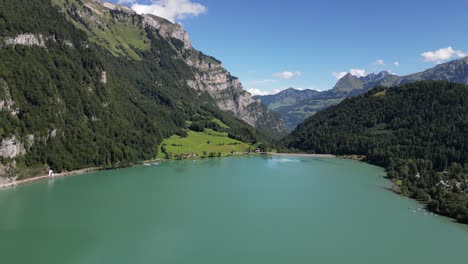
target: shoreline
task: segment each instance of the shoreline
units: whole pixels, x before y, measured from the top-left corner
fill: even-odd
[[[337,158],[338,156],[330,154],[316,154],[298,153],[268,153],[268,155],[277,156],[286,156],[303,157],[311,157],[328,158]]]
[[[48,179],[51,179],[76,175],[83,174],[103,169],[103,167],[90,167],[92,168],[87,168],[71,171],[54,174],[54,177],[51,178],[46,174],[22,180],[9,182],[0,184],[0,190],[4,189],[11,188],[18,186],[37,182]],[[338,156],[330,154],[318,154],[296,153],[253,153],[249,155],[255,155],[255,154],[259,155],[264,154],[275,156],[284,156],[305,157],[328,158],[337,158]],[[150,162],[150,160],[142,162],[142,164],[146,162]],[[235,155],[238,156],[243,156],[241,155]],[[164,160],[166,159],[161,159]]]
[[[52,179],[60,177],[64,177],[82,174],[94,171],[100,170],[103,168],[101,167],[90,167],[92,168],[88,168],[65,172],[54,174],[54,177],[51,177],[51,178],[47,175],[43,175],[18,181],[13,181],[6,183],[0,184],[0,189],[5,189],[27,184],[36,182],[41,181],[47,179]]]

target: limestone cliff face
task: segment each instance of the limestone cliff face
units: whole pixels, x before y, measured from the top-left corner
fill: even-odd
[[[13,37],[0,37],[0,49],[2,45],[11,46],[16,46],[18,45],[31,47],[36,46],[44,48],[47,48],[47,42],[50,41],[54,43],[58,43],[55,35],[45,36],[41,34],[24,33]],[[62,40],[62,44],[70,48],[74,48],[74,44],[69,40]],[[88,45],[85,43],[83,43],[83,46]]]
[[[1,92],[0,94],[4,94],[0,98],[0,111],[5,110],[11,114],[16,116],[17,111],[15,107],[16,104],[12,97],[11,98],[10,90],[7,83],[4,80],[0,79],[0,86]]]
[[[26,150],[24,144],[20,141],[14,136],[10,137],[12,138],[8,138],[2,139],[0,146],[0,157],[9,158],[14,158],[18,156],[26,154]]]
[[[5,158],[11,158],[11,159],[27,154],[27,153],[35,143],[36,137],[34,134],[27,134],[25,138],[21,139],[16,135],[11,135],[0,139],[0,157]],[[0,112],[8,114],[16,118],[21,110],[14,100],[11,94],[8,84],[4,79],[0,79]],[[41,139],[45,144],[51,138],[56,137],[57,133],[57,129],[53,129],[52,131],[47,131],[47,134]],[[3,175],[0,171],[0,177]]]
[[[215,100],[219,108],[224,111],[230,111],[237,117],[255,127],[257,126],[258,115],[263,114],[259,112],[251,112],[248,107],[253,104],[260,104],[260,102],[253,99],[249,93],[244,90],[239,80],[231,75],[219,64],[209,64],[203,61],[194,61],[193,58],[186,59],[188,64],[198,69],[199,71],[195,73],[195,80],[187,80],[187,84],[194,89],[208,92]]]
[[[15,37],[6,39],[6,44],[9,45],[17,45],[36,46],[40,46],[45,47],[46,38],[42,35],[26,34],[28,33],[24,34],[21,34]]]
[[[184,50],[190,50],[192,47],[188,33],[183,29],[181,25],[174,24],[162,18],[152,15],[142,15],[143,19],[143,25],[145,28],[148,27],[158,32],[158,34],[165,38],[171,37],[172,38],[177,39],[183,42],[184,46],[183,45]]]
[[[21,155],[26,154],[26,150],[24,144],[20,141],[19,141],[14,134],[13,136],[6,138],[2,138],[0,142],[0,157],[7,158],[14,158]],[[1,91],[0,104],[0,111],[4,111],[8,114],[10,114],[14,116],[17,115],[17,110],[15,106],[16,104],[12,97],[11,98],[10,90],[7,83],[4,80],[0,79],[0,87]]]
[[[218,106],[222,110],[231,112],[238,118],[257,128],[264,130],[271,130],[275,133],[284,133],[286,130],[283,122],[281,118],[267,109],[260,101],[253,98],[250,93],[246,92],[238,78],[231,75],[222,65],[218,60],[200,53],[199,51],[192,50],[184,61],[189,65],[197,70],[193,72],[195,77],[193,80],[187,80],[187,84],[194,89],[208,92],[215,100]]]

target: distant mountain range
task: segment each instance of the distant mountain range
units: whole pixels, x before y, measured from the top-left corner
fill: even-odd
[[[383,71],[377,74],[373,73],[362,77],[358,77],[348,73],[337,82],[333,89],[321,92],[313,90],[299,90],[290,88],[274,95],[260,96],[255,96],[254,99],[260,99],[271,111],[279,113],[283,118],[288,129],[292,130],[300,123],[313,114],[330,106],[337,104],[346,98],[364,93],[377,86],[383,86],[387,87],[409,83],[422,80],[445,80],[457,83],[468,85],[468,57],[463,58],[438,65],[433,68],[414,74],[403,76],[394,75],[386,71]]]

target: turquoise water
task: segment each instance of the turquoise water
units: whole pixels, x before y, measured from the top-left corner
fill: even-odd
[[[380,168],[350,160],[319,158],[285,157],[266,158],[253,157],[192,161],[167,162],[155,167],[138,167],[113,171],[104,171],[37,183],[0,191],[0,263],[178,263],[202,264],[223,263],[423,263],[465,263],[468,258],[468,228],[442,217],[427,215],[417,209],[422,205],[384,190],[390,184],[382,178],[384,171]]]

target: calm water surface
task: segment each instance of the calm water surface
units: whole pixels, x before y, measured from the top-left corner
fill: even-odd
[[[349,160],[318,158],[278,157],[270,159],[254,157],[194,161],[168,162],[156,167],[138,167],[114,171],[106,171],[43,182],[0,191],[0,263],[61,263],[165,263],[203,264],[234,263],[238,264],[313,263],[466,263],[468,256],[468,228],[441,217],[428,215],[416,210],[421,206],[416,202],[398,196],[385,190],[390,184],[382,178],[384,171],[380,168]]]

